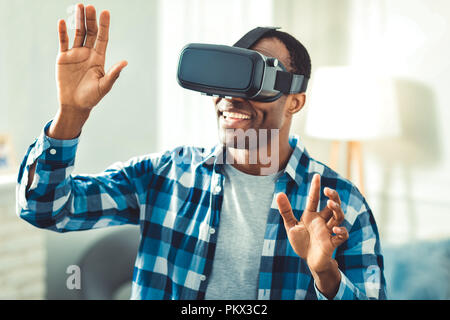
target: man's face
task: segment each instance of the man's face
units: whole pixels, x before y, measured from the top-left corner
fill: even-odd
[[[214,98],[215,107],[218,120],[219,136],[221,143],[231,147],[236,145],[236,136],[233,130],[240,129],[235,133],[254,129],[259,136],[260,129],[267,129],[270,134],[270,129],[289,130],[290,123],[286,119],[285,104],[286,106],[286,95],[284,95],[276,101],[270,102],[260,102],[238,98],[225,99],[223,98]],[[261,53],[269,57],[274,57],[281,61],[286,68],[289,64],[289,52],[280,40],[273,38],[260,40],[252,49]]]

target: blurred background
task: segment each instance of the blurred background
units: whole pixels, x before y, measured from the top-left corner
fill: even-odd
[[[306,106],[295,118],[291,132],[298,134],[311,155],[319,161],[333,165],[344,177],[353,172],[352,179],[362,189],[378,224],[384,255],[389,297],[395,299],[450,299],[450,157],[450,59],[450,1],[443,0],[194,0],[91,0],[98,13],[106,9],[111,12],[110,42],[108,46],[106,68],[123,59],[130,62],[112,90],[95,109],[83,130],[77,154],[75,173],[97,173],[116,161],[125,161],[134,156],[163,150],[183,144],[207,146],[217,143],[216,123],[212,100],[179,87],[175,78],[178,55],[182,47],[189,42],[204,42],[231,45],[255,26],[278,26],[299,39],[310,52],[313,70]],[[15,182],[18,166],[28,147],[56,112],[55,61],[58,49],[57,22],[60,18],[71,20],[74,2],[63,0],[0,0],[0,299],[128,299],[132,266],[138,239],[138,227],[129,226],[65,234],[58,234],[33,228],[15,216]],[[372,85],[366,92],[368,82],[361,81],[356,87],[342,83],[339,96],[333,95],[320,75],[349,65],[370,79],[373,73],[383,77],[389,85],[388,91]],[[354,108],[360,105],[364,112],[333,114],[333,106],[349,106],[340,97],[352,96],[363,91],[362,99],[351,99]],[[68,289],[67,282],[71,265],[81,266],[81,289]],[[339,136],[340,128],[355,128],[350,136]],[[121,267],[121,274],[114,273],[114,265]],[[314,115],[314,110],[320,113],[323,124]],[[370,137],[365,136],[365,128],[374,132]],[[315,96],[329,97],[325,102]],[[73,30],[68,34],[73,41]],[[113,277],[120,280],[110,283]]]

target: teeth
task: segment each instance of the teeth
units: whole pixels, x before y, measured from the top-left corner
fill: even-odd
[[[230,117],[231,118],[246,119],[250,119],[250,116],[239,113],[231,112],[225,112],[224,110],[223,115],[226,118]]]

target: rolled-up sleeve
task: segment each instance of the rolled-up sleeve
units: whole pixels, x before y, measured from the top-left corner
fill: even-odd
[[[48,137],[46,133],[52,121],[49,121],[41,134],[28,149],[22,162],[19,172],[16,191],[16,211],[19,217],[38,227],[60,232],[83,230],[121,224],[137,224],[139,220],[139,207],[135,187],[130,176],[130,169],[118,161],[99,175],[72,175],[79,138],[68,140],[59,140]],[[28,190],[27,189],[29,171],[33,163],[36,163],[34,178]]]

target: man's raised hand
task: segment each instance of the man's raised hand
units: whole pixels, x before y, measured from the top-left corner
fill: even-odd
[[[299,222],[295,217],[289,201],[286,195],[283,193],[278,194],[276,199],[280,213],[283,219],[289,241],[293,249],[299,256],[305,259],[312,272],[320,273],[327,270],[333,263],[332,255],[335,248],[344,242],[348,239],[348,233],[345,227],[338,227],[344,221],[344,214],[341,208],[339,195],[336,191],[329,188],[324,188],[324,193],[329,199],[325,208],[317,213],[317,209],[320,197],[320,175],[315,174],[312,180],[307,202],[306,207]]]
[[[97,25],[96,12],[95,8],[91,6],[84,7],[82,4],[78,4],[76,16],[76,31],[72,48],[69,50],[69,41],[66,24],[64,20],[59,20],[58,25],[59,42],[60,47],[56,65],[56,73],[59,105],[61,109],[71,110],[69,112],[88,112],[108,93],[119,76],[123,68],[128,64],[125,60],[115,64],[106,74],[104,70],[106,47],[107,49],[110,20],[110,15],[108,11],[102,11],[99,20],[99,25]]]

